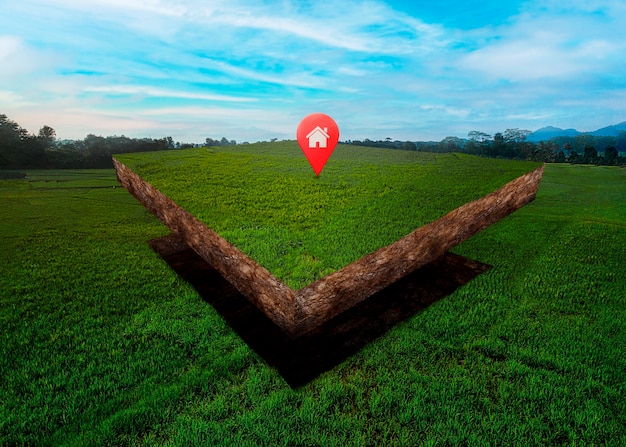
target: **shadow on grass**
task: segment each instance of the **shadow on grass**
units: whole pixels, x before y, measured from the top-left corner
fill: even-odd
[[[224,319],[253,350],[280,373],[287,383],[294,388],[304,385],[335,366],[396,325],[449,294],[492,267],[451,253],[443,256],[384,289],[354,307],[330,320],[316,329],[296,339],[289,337],[198,255],[175,236],[171,235],[149,241],[151,248],[160,255],[178,275],[192,285],[207,303],[213,306]]]

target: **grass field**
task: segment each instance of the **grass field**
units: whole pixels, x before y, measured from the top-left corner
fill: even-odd
[[[538,167],[538,163],[478,158],[461,154],[438,154],[385,150],[343,145],[337,147],[321,176],[316,178],[295,141],[219,148],[125,154],[116,157],[174,201],[220,234],[294,289],[301,288],[381,247],[392,243],[419,227],[470,201],[494,191],[509,181]]]
[[[454,252],[495,266],[492,270],[398,326],[332,370],[299,389],[292,389],[231,331],[221,318],[148,247],[146,241],[169,232],[116,182],[113,171],[30,171],[28,180],[0,180],[0,201],[3,211],[0,234],[0,445],[232,445],[347,446],[370,445],[626,445],[626,206],[626,169],[548,164],[536,201],[457,247]],[[333,174],[330,161],[320,180]]]

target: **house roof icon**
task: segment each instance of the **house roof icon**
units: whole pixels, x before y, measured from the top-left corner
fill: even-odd
[[[330,137],[328,133],[328,128],[324,127],[323,129],[318,126],[316,126],[313,130],[306,135],[309,142],[309,148],[327,148],[327,142]]]

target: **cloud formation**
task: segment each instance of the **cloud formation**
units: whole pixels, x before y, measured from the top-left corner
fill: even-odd
[[[509,2],[504,10],[498,2],[472,2],[450,0],[423,6],[388,0],[319,2],[230,0],[206,2],[198,0],[159,1],[95,0],[27,0],[6,4],[0,21],[0,111],[34,132],[45,123],[55,128],[60,138],[83,138],[87,133],[161,137],[168,135],[185,142],[202,142],[207,137],[254,141],[275,138],[293,138],[300,118],[317,110],[332,115],[340,125],[343,139],[382,138],[438,141],[448,135],[465,136],[470,129],[494,133],[512,127],[535,129],[545,124],[589,130],[626,120],[626,59],[622,58],[626,45],[626,31],[621,23],[626,7],[622,0],[538,0]]]

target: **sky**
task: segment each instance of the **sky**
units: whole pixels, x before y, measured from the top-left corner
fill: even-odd
[[[342,140],[380,139],[438,141],[448,136],[465,137],[472,129],[492,134],[510,128],[534,130],[547,125],[589,131],[626,120],[626,0],[489,0],[389,1],[185,0],[0,0],[0,112],[35,134],[44,124],[54,128],[59,139],[82,139],[88,134],[159,138],[171,135],[176,142],[201,143],[208,138],[255,142],[273,139],[294,139],[299,121],[313,111],[331,115],[339,125]]]

